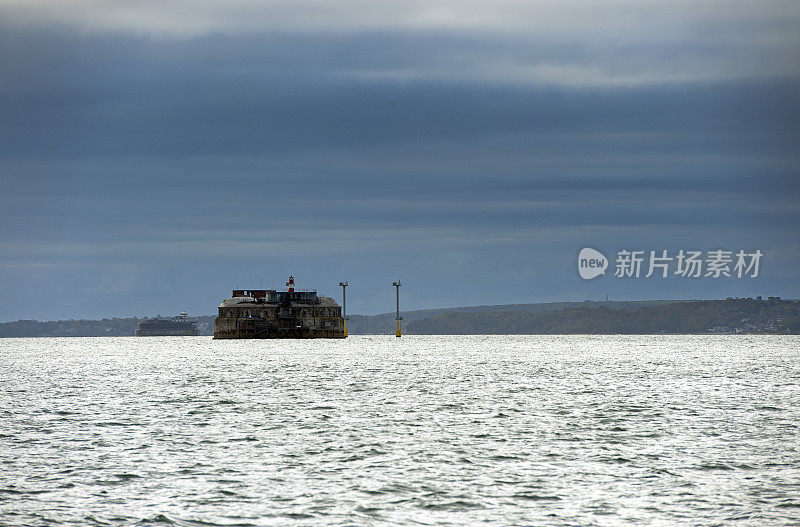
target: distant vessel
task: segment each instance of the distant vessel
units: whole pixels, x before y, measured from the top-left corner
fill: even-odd
[[[219,312],[214,324],[214,339],[277,338],[345,338],[344,323],[340,307],[333,298],[318,296],[316,291],[295,291],[294,276],[287,281],[288,291],[266,290],[233,290],[231,298],[223,300],[219,307]]]
[[[155,318],[143,320],[137,324],[136,336],[195,336],[199,335],[197,328],[197,322],[190,319],[186,313],[183,313],[170,319]]]

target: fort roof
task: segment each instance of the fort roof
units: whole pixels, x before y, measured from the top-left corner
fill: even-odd
[[[339,305],[333,298],[320,296],[317,295],[316,291],[299,291],[291,292],[270,290],[233,290],[234,296],[228,299],[223,300],[219,307],[231,307],[249,305],[279,305],[288,295],[288,300],[294,305],[338,306]],[[259,294],[263,291],[265,294]]]

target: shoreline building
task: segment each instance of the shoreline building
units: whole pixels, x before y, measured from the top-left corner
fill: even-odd
[[[344,323],[340,306],[334,299],[318,295],[316,291],[295,291],[294,278],[290,277],[287,291],[267,290],[233,290],[231,298],[223,300],[219,307],[218,315],[214,323],[214,339],[275,338],[345,338]]]

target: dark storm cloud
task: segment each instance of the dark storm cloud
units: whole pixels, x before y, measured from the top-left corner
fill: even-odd
[[[149,301],[157,294],[185,292],[189,282],[174,278],[186,267],[212,290],[190,296],[200,312],[211,312],[220,293],[253,268],[289,269],[333,283],[347,273],[373,285],[394,272],[431,288],[417,299],[420,306],[553,299],[580,289],[570,269],[575,250],[589,242],[609,250],[626,243],[654,249],[686,243],[705,249],[723,243],[774,248],[783,287],[797,292],[790,254],[800,226],[799,97],[791,50],[772,58],[713,23],[707,40],[699,33],[638,48],[606,46],[595,49],[571,38],[540,38],[446,31],[251,32],[237,37],[227,33],[171,38],[9,26],[0,31],[0,165],[4,192],[0,196],[2,295],[15,299],[58,283],[60,294],[96,308],[95,315],[165,311]],[[429,282],[458,276],[476,282],[502,269],[512,289],[523,290],[534,277],[550,277],[527,297],[506,297],[478,284],[485,298],[479,301]],[[744,33],[785,34],[783,25],[738,20],[730,26]],[[714,283],[679,293],[639,292],[639,297],[718,294]],[[127,313],[113,312],[114,300],[97,303],[103,294],[126,294]],[[595,64],[603,64],[598,82],[585,82]],[[708,55],[711,75],[691,65]],[[377,304],[353,302],[362,311],[382,310]],[[5,310],[0,318],[16,318],[14,310]],[[68,300],[57,307],[68,317]]]
[[[151,154],[234,153],[328,146],[351,146],[443,137],[455,140],[500,133],[563,134],[578,130],[582,136],[592,133],[673,133],[680,130],[695,135],[724,129],[728,143],[721,148],[773,148],[796,141],[797,102],[794,82],[750,85],[746,82],[715,85],[618,89],[542,88],[475,82],[367,79],[353,75],[388,64],[404,68],[435,50],[434,57],[447,56],[447,50],[456,49],[467,55],[485,51],[485,42],[445,36],[365,35],[330,37],[279,35],[233,39],[223,36],[170,41],[48,33],[6,38],[4,84],[3,148],[7,155],[93,155]],[[555,52],[548,48],[547,54],[556,62],[580,52],[569,48]],[[779,138],[764,138],[764,132],[777,133]],[[667,143],[679,140],[674,134]]]

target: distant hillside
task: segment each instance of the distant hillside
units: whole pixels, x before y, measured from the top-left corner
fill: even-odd
[[[402,312],[404,333],[409,334],[621,334],[784,333],[800,334],[800,301],[772,299],[767,300],[729,299],[708,301],[661,301],[575,302],[480,306]],[[96,320],[68,320],[43,322],[28,320],[0,323],[0,337],[127,336],[134,336],[139,317]],[[371,316],[351,315],[348,324],[349,334],[393,334],[395,329],[394,312]],[[214,316],[195,316],[201,335],[212,335]]]
[[[667,304],[681,301],[669,300],[651,300],[646,301],[572,302],[561,302],[475,306],[422,310],[408,311],[401,311],[404,328],[417,321],[452,313],[466,314],[500,312],[517,312],[536,313],[561,310],[567,308],[581,308],[589,306],[604,306],[614,309],[621,309],[625,308],[634,309],[640,307]],[[395,312],[376,315],[349,315],[348,328],[348,334],[395,334]]]
[[[731,299],[722,301],[700,301],[678,302],[634,308],[615,309],[605,306],[572,308],[534,313],[522,310],[471,313],[467,312],[454,312],[441,314],[409,323],[405,328],[406,334],[691,334],[736,333],[800,333],[800,301]]]
[[[42,322],[34,320],[21,320],[12,322],[0,323],[0,337],[63,337],[67,336],[84,337],[109,336],[134,336],[137,324],[142,319],[134,317],[130,318],[116,318],[96,320],[67,320]],[[213,316],[201,316],[199,317],[191,317],[198,321],[198,328],[201,335],[213,335]]]

